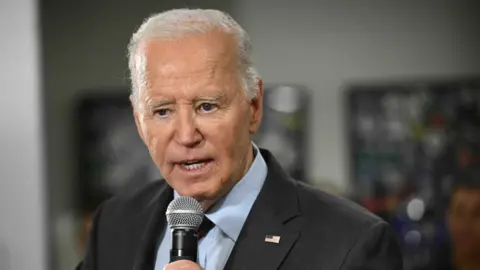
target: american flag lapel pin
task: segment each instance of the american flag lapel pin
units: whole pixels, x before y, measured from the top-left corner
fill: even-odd
[[[266,235],[264,240],[266,241],[264,242],[279,244],[279,243],[281,239],[281,237],[280,236],[272,235]]]

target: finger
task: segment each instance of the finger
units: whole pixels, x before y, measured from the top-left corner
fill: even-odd
[[[191,261],[187,260],[179,260],[166,265],[163,269],[164,270],[175,270],[179,269],[188,270],[202,270],[202,268],[197,264]]]

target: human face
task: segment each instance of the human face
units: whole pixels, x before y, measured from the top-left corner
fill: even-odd
[[[460,188],[453,193],[448,218],[449,226],[454,247],[456,252],[465,256],[480,255],[480,188]]]
[[[260,82],[256,99],[249,100],[241,87],[235,41],[233,37],[218,31],[212,31],[208,33],[181,37],[174,40],[155,40],[141,45],[137,55],[145,60],[144,75],[145,87],[139,91],[138,103],[134,105],[134,114],[139,134],[149,150],[153,160],[160,170],[168,184],[181,195],[194,197],[206,208],[226,193],[241,179],[248,169],[253,158],[250,135],[258,130],[262,114],[262,105],[263,91]]]

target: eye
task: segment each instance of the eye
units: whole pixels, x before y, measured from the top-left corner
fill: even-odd
[[[162,117],[167,115],[169,111],[169,109],[163,108],[162,109],[158,109],[156,112],[155,110],[155,114]]]
[[[199,109],[203,111],[204,112],[208,112],[213,111],[216,107],[216,105],[211,103],[204,103],[200,105]]]

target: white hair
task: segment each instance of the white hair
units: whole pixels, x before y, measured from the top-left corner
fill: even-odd
[[[175,9],[156,14],[146,19],[136,32],[133,34],[128,47],[128,55],[129,65],[132,87],[132,95],[135,102],[139,101],[138,100],[139,91],[145,86],[145,68],[146,60],[144,55],[137,52],[139,44],[145,42],[155,39],[172,39],[191,34],[201,34],[216,29],[233,35],[237,43],[237,57],[239,61],[239,68],[242,87],[247,97],[250,99],[256,98],[259,76],[253,65],[251,58],[251,45],[249,37],[245,30],[229,15],[221,11],[208,9]]]

